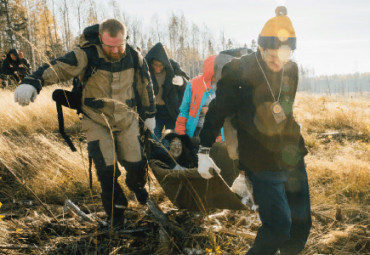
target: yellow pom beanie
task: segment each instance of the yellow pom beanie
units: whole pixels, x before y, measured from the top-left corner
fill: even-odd
[[[296,50],[296,40],[295,31],[292,24],[291,20],[287,16],[287,10],[285,6],[280,6],[275,9],[276,16],[268,20],[264,26],[259,36],[258,41],[259,46],[265,49],[277,49],[284,45],[290,46],[291,50]]]

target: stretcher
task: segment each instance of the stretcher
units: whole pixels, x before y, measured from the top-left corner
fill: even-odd
[[[248,207],[241,203],[240,199],[230,188],[231,184],[238,174],[237,168],[234,166],[234,162],[229,158],[226,147],[223,143],[215,143],[211,149],[210,156],[221,170],[220,174],[213,170],[213,177],[209,179],[205,179],[200,176],[196,168],[181,170],[177,170],[169,169],[163,162],[154,159],[149,161],[149,165],[153,173],[167,196],[174,205],[180,209],[186,209],[190,211],[199,211],[205,213],[212,209],[246,210]]]

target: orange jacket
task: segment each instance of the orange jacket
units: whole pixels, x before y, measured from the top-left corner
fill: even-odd
[[[214,64],[216,55],[212,55],[205,60],[203,66],[203,74],[192,79],[190,83],[187,85],[180,108],[180,113],[177,119],[175,129],[176,133],[181,134],[187,134],[192,137],[196,128],[199,118],[200,111],[202,107],[205,103],[209,94],[213,91],[211,91],[211,81],[214,75]]]

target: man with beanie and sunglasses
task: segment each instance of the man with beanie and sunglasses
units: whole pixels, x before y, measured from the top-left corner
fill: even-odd
[[[223,68],[222,77],[217,84],[216,98],[209,106],[204,125],[200,135],[203,157],[199,157],[198,172],[208,171],[213,165],[207,154],[215,139],[226,118],[235,114],[234,125],[237,131],[240,174],[238,178],[251,181],[253,188],[254,198],[257,205],[262,225],[259,229],[253,245],[247,254],[274,255],[280,250],[280,254],[299,254],[303,249],[307,240],[311,226],[310,198],[304,157],[307,153],[303,139],[300,133],[300,127],[293,117],[293,106],[298,84],[298,68],[296,63],[291,60],[292,53],[296,48],[296,35],[291,21],[287,16],[287,11],[285,7],[281,6],[276,9],[276,16],[267,21],[260,34],[258,40],[259,47],[257,52],[231,61]],[[233,189],[238,194],[244,194],[248,187],[245,181],[243,185],[239,185]]]

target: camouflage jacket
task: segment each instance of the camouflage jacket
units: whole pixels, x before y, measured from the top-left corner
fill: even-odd
[[[45,86],[69,80],[74,77],[79,77],[83,84],[82,101],[82,111],[85,115],[101,125],[107,126],[107,120],[111,127],[118,129],[122,129],[131,123],[134,118],[137,118],[136,111],[144,121],[147,118],[154,117],[155,111],[153,88],[147,64],[142,55],[127,44],[124,57],[120,61],[112,62],[108,60],[103,51],[98,35],[98,31],[99,25],[94,25],[86,28],[80,38],[79,45],[73,51],[69,52],[63,56],[52,61],[48,64],[45,64],[32,74],[25,78],[22,83],[33,85],[39,93],[43,86]]]

